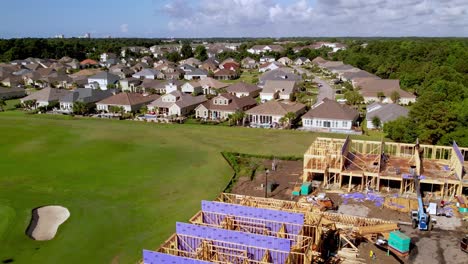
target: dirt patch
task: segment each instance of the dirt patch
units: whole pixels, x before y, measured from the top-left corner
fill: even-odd
[[[268,193],[268,197],[278,199],[291,200],[292,191],[296,183],[299,187],[302,182],[303,161],[296,161],[276,160],[276,169],[272,171],[272,160],[260,160],[261,165],[251,180],[249,175],[242,175],[238,180],[232,189],[232,193],[252,196],[263,197],[266,190],[260,186],[265,186],[265,177],[266,173],[264,168],[269,169],[268,178],[268,183],[274,183],[273,191]]]
[[[362,217],[367,217],[369,213],[370,209],[363,205],[351,204],[345,204],[347,205],[341,204],[338,209],[338,213],[357,216]]]

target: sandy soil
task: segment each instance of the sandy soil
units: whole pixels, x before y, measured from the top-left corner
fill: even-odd
[[[275,171],[271,171],[271,160],[264,160],[263,164],[265,168],[269,168],[268,182],[273,182],[277,184],[272,193],[268,193],[268,197],[277,199],[290,200],[292,191],[296,183],[300,186],[302,183],[302,161],[287,161],[281,160],[277,161],[277,167]],[[241,177],[235,185],[231,193],[260,197],[264,197],[264,189],[260,187],[262,183],[265,184],[265,172],[262,171],[257,172],[255,177],[252,181],[246,177]]]
[[[33,214],[30,226],[27,232],[32,238],[36,240],[43,241],[50,240],[54,238],[58,230],[59,226],[63,223],[70,217],[70,213],[67,208],[60,206],[52,205],[54,206],[46,206],[38,208],[33,210]]]

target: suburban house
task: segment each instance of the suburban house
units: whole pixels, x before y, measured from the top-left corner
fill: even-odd
[[[194,96],[184,93],[180,91],[172,91],[151,102],[148,106],[148,110],[155,113],[159,115],[168,116],[185,116],[189,114],[199,105],[207,100],[204,95],[198,96]]]
[[[95,67],[99,65],[100,64],[96,61],[91,59],[86,59],[80,62],[80,67],[82,68]]]
[[[405,105],[416,102],[416,96],[408,92],[401,89],[399,84],[399,80],[395,79],[374,79],[366,78],[356,83],[357,87],[359,87],[359,91],[364,98],[365,103],[374,102],[393,103],[397,103]],[[391,98],[393,93],[398,93],[400,98],[397,102],[393,102]],[[381,92],[383,96],[379,97]]]
[[[203,79],[208,77],[208,72],[202,69],[196,68],[190,65],[186,64],[183,65],[179,68],[184,71],[184,79],[188,80],[192,80]]]
[[[165,77],[163,73],[155,69],[151,69],[147,68],[146,69],[142,69],[142,70],[132,75],[133,78],[140,79],[164,79],[164,77]]]
[[[279,59],[278,58],[278,62],[286,66],[294,64],[293,63],[293,62],[290,58],[286,57],[283,57]]]
[[[116,84],[119,80],[119,76],[112,74],[108,72],[101,72],[97,74],[88,78],[88,80],[89,88],[96,89],[106,90],[108,86],[108,85],[112,85]]]
[[[105,62],[109,60],[110,59],[116,59],[117,57],[115,53],[104,53],[100,54],[100,60],[101,62]]]
[[[118,76],[122,79],[132,76],[135,72],[134,70],[126,66],[119,64],[118,64],[109,68],[109,72]]]
[[[212,78],[208,77],[209,78],[202,79],[198,81],[202,88],[203,88],[203,92],[205,95],[208,94],[216,94],[219,90],[228,86],[228,84],[221,82]]]
[[[378,117],[380,121],[380,128],[383,128],[384,124],[390,121],[395,120],[400,117],[404,117],[408,116],[409,110],[406,108],[397,104],[384,104],[376,102],[368,106],[367,107],[366,120],[368,129],[376,129],[372,121],[376,117]]]
[[[248,96],[253,98],[259,96],[260,92],[263,89],[253,84],[248,84],[244,82],[240,82],[233,84],[229,85],[226,89],[227,93],[229,93],[238,97],[244,97]]]
[[[219,69],[214,72],[214,78],[220,80],[229,80],[234,79],[238,77],[238,72],[234,70],[226,69]]]
[[[261,64],[259,67],[259,72],[265,72],[275,70],[280,68],[284,66],[278,62],[266,62],[268,63]]]
[[[349,81],[355,87],[356,84],[358,79],[368,78],[371,79],[379,79],[381,78],[377,76],[366,71],[360,70],[358,71],[348,71],[341,74],[340,75],[341,80],[345,81]]]
[[[329,98],[325,98],[320,102],[314,105],[302,118],[303,128],[309,130],[325,130],[331,132],[343,132],[350,131],[355,124],[359,116],[358,111],[344,104],[341,104]]]
[[[280,127],[280,119],[290,112],[295,114],[296,118],[299,118],[306,110],[306,106],[303,104],[294,102],[267,101],[269,102],[264,103],[246,111],[247,116],[251,126],[258,127]]]
[[[264,86],[261,92],[260,93],[260,99],[263,101],[267,101],[277,99],[290,100],[293,94],[297,90],[297,86],[295,81],[285,80],[269,80],[267,81],[266,81]]]
[[[271,56],[263,56],[259,59],[260,63],[265,63],[272,62],[276,61],[275,57]]]
[[[184,83],[181,87],[181,91],[184,93],[189,94],[194,94],[198,95],[199,94],[203,94],[203,89],[201,85],[198,81],[193,80],[193,81],[188,82]]]
[[[178,80],[169,80],[164,83],[164,89],[163,93],[170,93],[174,91],[180,91],[182,84],[184,83]]]
[[[262,74],[259,78],[259,82],[258,86],[263,87],[266,81],[271,80],[289,80],[296,81],[298,82],[302,80],[302,76],[295,74],[293,69],[284,67],[274,70],[268,71]]]
[[[253,59],[249,57],[244,58],[241,62],[241,64],[242,68],[249,69],[254,69],[258,67],[258,63]]]
[[[121,79],[119,82],[120,86],[120,88],[122,91],[133,92],[137,92],[136,87],[137,87],[143,82],[139,79],[135,79],[137,78],[130,77],[130,78]]]
[[[179,61],[179,63],[180,65],[187,64],[191,66],[197,67],[201,65],[203,63],[197,59],[192,57],[193,58],[189,58],[184,60]]]
[[[260,54],[268,52],[281,52],[285,49],[282,46],[278,45],[255,45],[246,51],[252,54]]]
[[[219,65],[219,68],[222,69],[226,69],[234,71],[236,71],[240,69],[240,65],[237,62],[233,61],[227,61],[229,62],[225,62]]]
[[[23,97],[26,95],[25,90],[26,89],[18,87],[6,88],[0,87],[0,99],[7,99]]]
[[[196,117],[205,119],[214,120],[221,120],[228,119],[230,115],[238,111],[245,111],[253,107],[257,104],[253,98],[249,97],[245,97],[239,98],[231,94],[221,94],[202,104],[201,104],[195,109]]]
[[[297,58],[294,62],[295,65],[303,65],[311,62],[308,58],[304,57],[301,57]]]
[[[219,62],[216,58],[212,57],[206,60],[201,64],[200,68],[205,70],[209,72],[212,71],[212,72],[218,69],[219,63]]]
[[[139,110],[143,106],[151,102],[160,97],[159,95],[151,95],[145,96],[141,94],[137,93],[129,93],[123,92],[104,99],[96,103],[97,109],[98,111],[102,111],[109,112],[110,110],[109,108],[113,106],[118,107],[122,107],[125,112],[135,112]]]
[[[149,92],[153,91],[160,94],[165,92],[165,86],[166,82],[165,81],[149,79],[144,79],[140,85],[138,86],[142,88],[143,88],[144,91]]]
[[[45,106],[49,106],[49,105],[54,103],[58,103],[60,98],[70,93],[70,91],[68,90],[62,89],[57,89],[48,87],[33,93],[19,100],[22,104],[26,101],[35,100],[36,104],[35,108]]]
[[[99,90],[84,88],[77,88],[59,99],[60,111],[66,113],[73,113],[73,104],[76,102],[81,102],[86,104],[92,108],[95,104],[95,103],[113,95],[114,93],[109,90]]]

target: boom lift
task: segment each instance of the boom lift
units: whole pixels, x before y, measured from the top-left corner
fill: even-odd
[[[418,203],[418,211],[411,211],[412,225],[413,228],[419,227],[419,230],[429,231],[433,229],[433,224],[431,220],[430,215],[425,211],[420,188],[419,176],[415,168],[411,166],[410,171],[411,175],[412,174],[417,195]],[[415,151],[419,152],[419,140],[416,141]],[[419,159],[419,155],[418,156]]]

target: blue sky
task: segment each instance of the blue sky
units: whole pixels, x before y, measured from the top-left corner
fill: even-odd
[[[87,31],[94,37],[104,37],[110,35],[114,37],[267,37],[294,36],[453,36],[468,37],[468,0],[140,0],[136,1],[126,0],[3,0],[0,33],[0,38],[25,37],[51,37],[58,34],[63,34],[67,37],[84,35]]]

